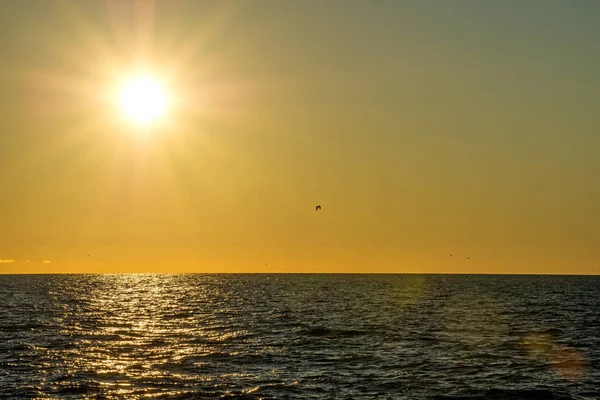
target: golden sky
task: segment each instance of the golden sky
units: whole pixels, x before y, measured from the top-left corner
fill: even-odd
[[[308,272],[533,273],[598,274],[600,270],[600,95],[600,51],[600,3],[593,1],[357,1],[218,1],[24,0],[0,1],[0,273],[81,272]],[[120,81],[144,70],[160,77],[171,95],[169,109],[160,124],[142,129],[124,122],[110,99]]]

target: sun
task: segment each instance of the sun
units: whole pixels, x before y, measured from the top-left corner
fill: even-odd
[[[150,76],[137,76],[123,84],[119,94],[119,103],[125,117],[138,126],[147,126],[155,123],[164,116],[167,106],[167,97],[165,89],[160,81]]]

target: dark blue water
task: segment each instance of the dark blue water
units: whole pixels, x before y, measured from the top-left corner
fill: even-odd
[[[600,399],[600,277],[524,276],[393,275],[24,275],[0,276],[0,398],[162,398],[335,399]]]

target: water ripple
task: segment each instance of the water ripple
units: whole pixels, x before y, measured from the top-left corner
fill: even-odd
[[[338,398],[343,399],[600,399],[600,301],[600,279],[596,277],[357,275],[76,275],[0,276],[0,398],[45,398],[304,399]]]

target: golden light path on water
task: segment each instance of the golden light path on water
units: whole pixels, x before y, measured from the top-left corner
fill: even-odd
[[[235,309],[218,309],[215,297],[220,295],[210,289],[211,279],[204,281],[204,288],[195,287],[191,301],[180,284],[181,276],[175,275],[121,274],[96,275],[94,288],[73,288],[72,296],[78,304],[56,322],[62,326],[69,327],[60,332],[66,337],[76,336],[85,338],[78,341],[77,349],[56,351],[54,355],[62,360],[71,360],[65,367],[58,380],[84,374],[90,378],[101,377],[102,384],[118,395],[145,394],[129,382],[133,379],[149,383],[159,384],[164,378],[175,379],[191,385],[200,383],[216,390],[225,386],[228,382],[258,377],[236,372],[221,372],[200,376],[196,373],[186,373],[185,370],[201,370],[205,367],[211,372],[213,362],[221,357],[235,357],[239,352],[226,352],[222,345],[249,334],[247,330],[224,326],[220,316],[235,313]],[[171,396],[185,393],[179,390],[160,393]],[[252,393],[255,388],[242,390],[244,394]]]

